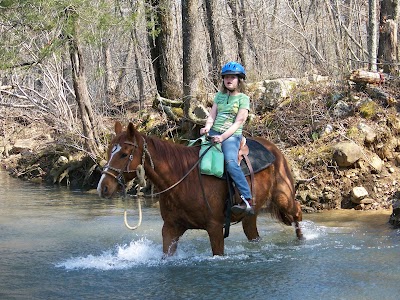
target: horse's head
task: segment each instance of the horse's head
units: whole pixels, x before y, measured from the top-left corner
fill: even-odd
[[[139,133],[130,122],[125,132],[122,130],[122,126],[120,122],[115,122],[115,131],[116,135],[112,140],[108,148],[107,155],[108,162],[104,168],[101,178],[98,184],[97,190],[100,197],[110,198],[118,191],[120,187],[125,188],[125,183],[135,178],[136,174],[136,169],[141,162],[143,150],[143,139]]]

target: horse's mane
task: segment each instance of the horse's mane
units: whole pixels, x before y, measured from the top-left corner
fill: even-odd
[[[146,136],[145,138],[148,144],[153,146],[156,151],[157,157],[170,166],[171,170],[173,170],[177,175],[182,176],[188,172],[193,165],[197,162],[199,155],[199,147],[193,146],[187,146],[159,139],[160,138],[150,136]]]

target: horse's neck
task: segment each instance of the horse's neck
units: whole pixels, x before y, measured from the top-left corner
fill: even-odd
[[[153,138],[146,137],[145,140],[147,149],[147,153],[145,155],[145,159],[144,166],[145,172],[150,181],[160,189],[165,189],[171,185],[171,179],[173,179],[174,170],[168,162],[170,158],[166,156],[164,151],[157,151],[157,143],[167,143],[165,142],[156,140]],[[167,146],[173,147],[173,145],[169,145]]]

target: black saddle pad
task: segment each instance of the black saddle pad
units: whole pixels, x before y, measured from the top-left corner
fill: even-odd
[[[254,173],[256,173],[267,168],[269,166],[276,160],[275,156],[267,149],[261,144],[255,140],[248,138],[246,142],[249,148],[249,153],[248,157],[253,169]],[[242,160],[240,165],[243,172],[246,176],[251,175],[244,158]]]

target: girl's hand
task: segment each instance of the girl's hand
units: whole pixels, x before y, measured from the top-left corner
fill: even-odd
[[[211,138],[213,138],[213,142],[216,143],[221,143],[225,140],[224,139],[222,135],[216,135]]]
[[[204,127],[205,128],[201,128],[200,131],[200,135],[203,135],[209,132],[209,129]]]

